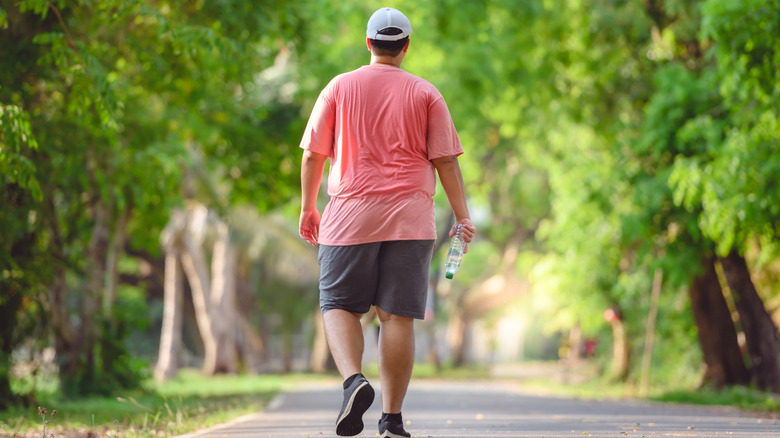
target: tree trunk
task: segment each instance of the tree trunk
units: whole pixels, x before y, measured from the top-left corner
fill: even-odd
[[[111,317],[117,300],[117,287],[119,283],[118,264],[125,245],[127,224],[132,210],[128,208],[120,214],[107,247],[105,281],[105,292],[103,295],[103,314],[107,317]]]
[[[185,250],[181,253],[181,262],[189,283],[191,290],[197,323],[200,335],[203,342],[205,354],[204,363],[204,373],[213,374],[215,370],[217,343],[217,339],[214,333],[211,315],[209,309],[210,284],[205,259],[200,248],[185,238],[184,243]]]
[[[54,340],[55,356],[62,382],[63,392],[65,388],[65,381],[62,375],[69,362],[74,350],[73,345],[73,337],[75,330],[72,329],[66,306],[66,273],[63,264],[57,264],[54,268],[53,282],[51,287],[49,304],[52,326],[54,334]]]
[[[190,284],[197,323],[204,346],[205,354],[203,370],[207,375],[236,372],[238,368],[236,344],[235,290],[235,253],[229,242],[227,226],[219,222],[212,257],[212,273],[210,282],[205,255],[201,247],[206,231],[208,213],[204,206],[186,215],[187,232],[182,234],[181,262]]]
[[[312,354],[310,360],[310,371],[317,373],[321,373],[327,371],[336,369],[335,364],[333,360],[328,346],[324,328],[324,324],[320,309],[316,309],[315,322],[315,334],[312,349]]]
[[[655,271],[652,285],[650,310],[646,322],[645,338],[640,381],[640,389],[639,391],[640,397],[646,397],[649,389],[652,360],[655,338],[655,330],[663,278],[663,271],[658,268]]]
[[[64,263],[57,263],[53,268],[53,281],[50,289],[48,314],[52,325],[54,334],[55,354],[60,373],[64,370],[72,350],[73,336],[74,331],[71,327],[66,304],[66,275]],[[49,229],[52,237],[48,249],[55,259],[64,260],[64,241],[57,216],[53,189],[49,188],[47,192],[45,206]]]
[[[689,290],[692,309],[698,330],[698,336],[706,367],[704,381],[712,384],[715,388],[720,389],[725,386],[747,384],[750,380],[750,376],[746,367],[738,344],[736,331],[716,273],[713,257],[703,257],[702,262],[704,272],[694,278]]]
[[[219,220],[216,224],[216,239],[213,247],[212,260],[212,282],[210,300],[210,310],[214,310],[211,320],[215,337],[217,342],[214,360],[213,364],[206,363],[207,370],[211,369],[209,374],[214,373],[234,373],[238,371],[238,363],[236,339],[237,335],[237,317],[235,305],[236,285],[236,252],[230,241],[230,235],[228,226]]]
[[[0,301],[0,406],[0,410],[4,410],[11,406],[15,405],[15,397],[11,390],[10,383],[10,372],[12,364],[12,355],[14,344],[17,316],[22,303],[22,293],[14,290],[5,290]]]
[[[100,384],[96,368],[95,347],[99,338],[99,329],[102,325],[100,319],[100,302],[103,292],[106,258],[109,242],[109,212],[102,203],[97,202],[91,206],[93,223],[90,242],[87,252],[86,288],[81,297],[80,320],[73,338],[72,349],[67,357],[68,361],[60,378],[68,382],[63,382],[63,387],[67,389],[65,393],[84,394],[95,392]]]
[[[754,286],[745,260],[736,250],[732,250],[726,257],[720,259],[728,285],[732,292],[746,342],[751,361],[751,369],[752,381],[759,389],[775,392],[780,392],[780,368],[778,364],[777,329],[772,320]]]
[[[166,249],[164,291],[164,309],[158,360],[154,372],[154,376],[157,381],[163,381],[176,375],[179,367],[179,357],[182,341],[183,285],[183,274],[181,265],[179,261],[178,254],[171,245]]]
[[[285,330],[282,334],[282,374],[289,374],[293,369],[293,334],[289,331]]]
[[[102,376],[98,378],[103,382],[112,381],[120,387],[131,388],[140,384],[140,377],[121,357],[129,355],[125,342],[126,322],[115,313],[118,298],[117,289],[119,283],[118,264],[123,252],[127,224],[132,210],[128,205],[124,211],[117,212],[113,230],[107,239],[102,288],[96,302],[102,304],[100,321],[102,330],[98,331],[100,362],[102,366],[100,372]]]
[[[434,366],[436,371],[441,371],[441,363],[438,352],[438,346],[436,321],[437,295],[436,291],[438,286],[438,278],[440,274],[440,269],[436,268],[432,276],[437,279],[433,280],[430,286],[425,318],[422,324],[423,332],[428,339],[428,350],[426,356],[426,362]]]
[[[242,270],[237,268],[239,265],[244,266],[250,262],[247,260],[237,263],[236,276],[236,294],[235,301],[237,328],[236,345],[239,352],[240,361],[247,373],[259,373],[261,369],[264,345],[257,328],[252,325],[251,318],[256,308],[253,289],[244,275]]]
[[[460,314],[455,314],[450,317],[448,332],[449,332],[449,342],[453,357],[453,366],[458,367],[465,365],[466,361],[467,336],[468,324]]]
[[[438,344],[436,318],[439,306],[439,293],[442,265],[440,262],[434,267],[429,280],[429,294],[425,318],[423,325],[424,332],[429,339],[428,350],[426,357],[427,362],[435,367],[436,371],[440,371],[442,367]],[[437,253],[447,250],[449,242],[449,232],[455,222],[455,215],[451,210],[445,225],[439,231],[434,249],[433,259],[437,260]]]
[[[572,371],[578,369],[581,365],[582,356],[581,352],[582,338],[582,330],[580,324],[575,324],[569,331],[566,344],[565,357],[558,357],[563,366],[563,374],[562,376],[564,383],[571,383],[577,374]],[[565,349],[560,349],[559,352],[563,353]]]
[[[257,373],[261,371],[263,348],[264,350],[263,342],[256,330],[244,314],[239,313],[237,319],[239,332],[237,338],[237,347],[241,354],[241,360],[246,371],[250,373]]]
[[[580,347],[582,342],[582,330],[580,325],[577,324],[569,330],[568,343],[569,348],[565,359],[569,362],[576,363],[582,358],[581,351]]]
[[[611,326],[613,335],[613,360],[612,379],[616,381],[624,381],[628,375],[629,367],[629,351],[628,338],[626,334],[625,327],[620,312],[616,309],[609,309],[605,313],[605,317]]]

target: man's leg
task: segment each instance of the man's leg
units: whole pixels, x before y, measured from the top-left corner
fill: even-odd
[[[330,350],[341,376],[345,380],[351,376],[361,372],[361,366],[364,347],[363,331],[360,322],[361,314],[338,309],[330,309],[323,315],[325,331]]]
[[[383,403],[383,413],[396,414],[400,413],[411,377],[414,360],[414,319],[393,315],[377,308],[378,316],[381,324],[379,346],[379,364]]]
[[[323,315],[326,335],[330,349],[340,373],[344,380],[343,387],[344,391],[342,407],[336,422],[336,433],[340,436],[354,436],[360,433],[364,427],[362,416],[373,402],[375,394],[373,388],[361,373],[361,363],[364,346],[362,326],[360,322],[361,314],[338,309],[330,309]]]

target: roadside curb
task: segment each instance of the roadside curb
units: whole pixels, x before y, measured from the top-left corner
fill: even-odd
[[[285,397],[285,393],[280,393],[271,400],[263,411],[245,415],[223,423],[217,424],[207,428],[201,429],[195,431],[180,435],[173,436],[172,438],[193,438],[203,436],[221,429],[228,427],[235,426],[239,424],[253,420],[264,413],[265,411],[277,408],[283,403]]]

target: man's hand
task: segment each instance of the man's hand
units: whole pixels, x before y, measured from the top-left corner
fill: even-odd
[[[318,242],[318,238],[320,221],[320,215],[317,209],[312,210],[302,210],[301,213],[299,223],[299,235],[314,246],[316,246]]]
[[[449,233],[450,238],[454,236],[457,230],[457,226],[461,226],[461,237],[465,243],[464,248],[464,254],[468,252],[468,243],[472,241],[476,233],[476,228],[470,219],[471,218],[463,218],[456,221]]]

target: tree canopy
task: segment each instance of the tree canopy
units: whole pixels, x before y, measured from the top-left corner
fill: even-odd
[[[603,312],[609,308],[624,324],[631,355],[642,349],[655,272],[663,272],[657,329],[666,369],[694,368],[708,357],[693,346],[704,329],[693,291],[711,271],[722,280],[737,330],[748,332],[751,321],[771,321],[740,305],[758,296],[761,312],[776,315],[780,224],[780,121],[780,0],[578,1],[396,1],[415,27],[404,68],[431,81],[446,98],[466,153],[460,160],[481,236],[450,299],[463,305],[495,274],[528,279],[534,308],[544,315],[548,332],[580,328],[589,337],[619,336]],[[27,338],[55,346],[63,389],[75,395],[137,385],[143,373],[123,342],[135,320],[124,310],[123,275],[122,261],[134,256],[150,263],[161,258],[160,236],[175,209],[196,201],[224,218],[249,205],[260,212],[276,211],[288,218],[297,216],[300,154],[297,145],[317,93],[335,75],[367,63],[363,29],[377,2],[300,0],[238,1],[21,0],[0,2],[0,222],[5,238],[0,241],[0,407],[15,400],[8,382],[12,352]],[[755,279],[754,293],[732,281],[742,261]],[[282,300],[296,324],[307,318],[293,303]],[[245,276],[260,290],[257,274],[273,262]],[[748,365],[760,359],[751,350]],[[278,302],[267,295],[260,303]],[[447,201],[436,196],[442,211]]]

